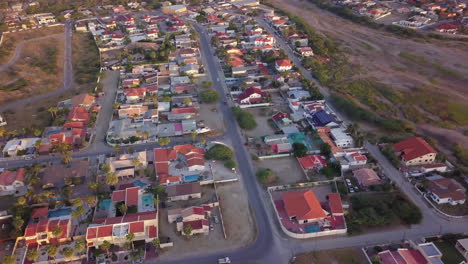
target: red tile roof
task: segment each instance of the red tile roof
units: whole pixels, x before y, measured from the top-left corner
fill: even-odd
[[[82,94],[75,96],[71,99],[73,108],[74,107],[85,106],[91,106],[95,101],[95,97],[85,93],[86,94]]]
[[[69,112],[68,116],[68,120],[73,121],[81,121],[86,122],[88,121],[90,116],[89,115],[88,110],[87,112],[86,108],[80,107],[75,107]]]
[[[145,222],[142,221],[138,222],[130,223],[130,231],[128,232],[133,233],[139,233],[144,232],[144,223]]]
[[[106,226],[102,226],[98,227],[97,233],[97,237],[107,237],[112,235],[112,230],[113,226],[111,225],[104,225]]]
[[[131,206],[133,205],[138,206],[138,192],[140,188],[141,187],[134,187],[126,189],[126,202],[125,202],[127,206]]]
[[[329,197],[329,201],[330,209],[332,214],[342,214],[344,213],[343,210],[341,198],[339,193],[331,193],[327,196]]]
[[[448,198],[452,198],[452,200],[457,201],[461,200],[466,199],[466,191],[464,187],[454,179],[446,178],[441,178],[443,179],[429,180],[428,183],[427,189],[431,192],[437,195],[440,199]]]
[[[208,220],[204,219],[199,219],[201,220],[188,221],[183,223],[183,226],[191,226],[192,228],[192,230],[197,230],[205,228],[203,227],[209,225]]]
[[[275,62],[278,67],[288,67],[292,66],[291,61],[287,59],[282,59],[280,60],[276,60],[276,62]]]
[[[354,177],[358,180],[359,184],[366,186],[375,185],[375,184],[379,184],[381,183],[381,179],[380,178],[374,170],[370,168],[363,168],[353,171],[353,173]]]
[[[157,231],[157,227],[152,225],[153,226],[149,226],[148,228],[149,238],[156,238],[158,236]]]
[[[128,88],[123,90],[126,96],[129,97],[144,97],[146,94],[147,89],[145,88]]]
[[[281,112],[277,112],[279,113],[274,114],[272,117],[273,120],[277,122],[280,122],[281,121],[285,118],[289,118],[289,114]]]
[[[315,195],[310,189],[306,191],[302,191],[290,192],[283,193],[282,196],[285,206],[286,211],[289,217],[295,217],[299,220],[309,220],[314,219],[325,218],[326,215]]]
[[[24,182],[26,171],[24,168],[21,168],[15,171],[11,171],[7,170],[3,171],[0,175],[0,185],[4,186],[8,186],[13,184],[15,181]]]
[[[304,157],[298,158],[298,160],[303,169],[308,169],[317,168],[326,167],[327,165],[325,161],[321,156],[317,155],[310,155]]]
[[[402,152],[403,159],[406,161],[412,160],[414,159],[431,153],[436,154],[436,151],[423,139],[419,137],[414,137],[410,138],[400,142],[393,145],[393,148],[395,152]]]
[[[31,217],[32,219],[39,218],[47,217],[48,215],[48,207],[42,207],[40,208],[35,208],[32,212]]]
[[[243,100],[247,98],[249,98],[254,94],[258,94],[262,97],[265,97],[266,95],[267,94],[260,89],[255,87],[251,87],[244,90],[244,92],[240,95],[239,96],[239,100]]]
[[[181,108],[173,108],[171,112],[174,114],[194,114],[198,111],[193,107],[183,107]]]

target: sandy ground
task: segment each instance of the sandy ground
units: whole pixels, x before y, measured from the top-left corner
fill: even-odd
[[[275,158],[256,161],[255,160],[254,164],[257,170],[261,168],[270,168],[278,178],[278,180],[268,185],[272,186],[277,185],[298,183],[307,181],[307,180],[298,162],[295,157],[285,157],[283,158]]]
[[[63,44],[62,36],[59,36],[35,42],[28,43],[22,48],[21,56],[17,62],[5,71],[0,73],[0,78],[2,81],[2,86],[14,82],[23,77],[28,83],[26,86],[15,91],[0,91],[0,104],[6,102],[10,102],[14,100],[44,93],[59,89],[62,82],[63,76],[64,42]],[[36,67],[31,65],[31,63],[37,60],[48,60],[44,52],[47,47],[57,47],[56,73],[48,74]]]
[[[468,46],[466,42],[446,41],[431,39],[431,43],[418,40],[405,39],[399,38],[395,35],[379,30],[375,30],[338,17],[331,13],[317,7],[307,1],[299,0],[284,1],[280,0],[268,0],[275,6],[307,19],[308,23],[322,33],[341,44],[353,64],[361,68],[358,78],[373,78],[384,84],[405,93],[416,87],[425,89],[428,94],[440,93],[447,96],[448,100],[466,104],[468,100],[468,92],[466,84],[468,80]],[[428,124],[417,124],[418,131],[426,135],[430,135],[445,145],[440,149],[450,155],[449,149],[455,144],[462,143],[467,147],[468,138],[458,131],[439,128]],[[401,52],[424,58],[424,63],[401,57]],[[433,65],[439,66],[456,73],[456,77],[445,73]],[[430,116],[430,113],[422,112],[422,114]]]
[[[247,108],[246,111],[251,112],[254,117],[257,124],[257,126],[255,129],[248,131],[245,132],[246,135],[250,137],[261,137],[269,135],[273,135],[275,131],[274,130],[273,128],[269,123],[268,119],[270,119],[272,112],[271,108],[267,107],[261,107],[263,108],[257,107],[259,108]]]
[[[220,133],[224,133],[224,126],[225,128],[223,116],[221,112],[219,112],[219,109],[218,104],[214,103],[215,104],[209,104],[201,103],[200,106],[199,111],[199,115],[197,118],[198,121],[203,120],[205,125],[213,130],[219,131]]]

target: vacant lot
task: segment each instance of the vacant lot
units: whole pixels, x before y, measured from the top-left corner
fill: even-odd
[[[296,264],[352,264],[367,263],[365,256],[359,248],[349,248],[347,249],[341,249],[322,251],[311,252],[298,255],[293,263]]]
[[[468,59],[468,45],[464,42],[431,39],[427,41],[420,39],[407,39],[382,31],[376,30],[345,20],[319,8],[307,1],[297,0],[288,1],[268,0],[275,6],[303,18],[319,32],[339,43],[353,65],[353,69],[360,73],[343,79],[352,81],[358,78],[370,81],[370,87],[358,83],[349,89],[337,91],[357,100],[361,106],[379,115],[414,122],[416,126],[416,131],[426,135],[428,130],[432,132],[431,136],[449,145],[463,142],[468,149],[467,137],[462,135],[460,131],[468,125],[467,112],[468,93],[466,89],[468,70],[466,63]],[[450,129],[438,129],[444,127]]]
[[[295,184],[293,183],[305,182],[306,178],[301,168],[299,163],[295,157],[285,157],[283,158],[277,158],[261,160],[254,162],[256,169],[265,168],[270,168],[277,177],[277,181],[268,185]]]
[[[61,35],[58,36],[32,42],[27,43],[23,46],[19,59],[11,66],[4,71],[0,73],[0,78],[2,82],[0,85],[0,104],[31,96],[45,93],[59,89],[62,84],[63,72],[64,48],[63,39]]]
[[[248,245],[253,240],[255,233],[253,221],[251,217],[246,195],[240,182],[236,182],[221,185],[217,185],[217,188],[227,236],[225,241],[220,224],[214,224],[214,231],[210,231],[209,236],[199,235],[187,238],[181,235],[176,235],[175,229],[175,225],[167,223],[167,212],[163,212],[160,221],[160,231],[162,236],[170,236],[174,244],[174,248],[164,249],[161,258],[181,258],[196,254],[196,252],[203,252],[208,253],[217,251],[234,249]],[[218,215],[218,208],[215,208],[214,213]],[[192,200],[195,204],[198,200]]]
[[[78,91],[87,92],[91,92],[96,87],[96,83],[100,68],[100,63],[99,52],[90,33],[83,33],[77,32],[73,34],[72,54],[73,56],[73,67],[74,75],[75,87]]]
[[[250,131],[247,131],[246,134],[250,137],[261,137],[274,134],[274,130],[269,120],[272,114],[273,114],[271,108],[267,107],[260,107],[258,108],[247,108],[246,111],[250,112],[254,117],[257,124],[256,128]]]
[[[50,35],[59,34],[64,32],[63,26],[58,26],[54,27],[49,27],[32,30],[22,31],[24,32],[17,32],[4,35],[4,39],[0,51],[0,64],[6,63],[12,55],[16,47],[20,42]]]

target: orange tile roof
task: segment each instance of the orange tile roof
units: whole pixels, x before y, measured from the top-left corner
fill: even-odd
[[[329,197],[329,201],[330,209],[332,214],[343,214],[343,210],[341,198],[339,193],[331,193],[327,196]]]
[[[289,217],[295,217],[299,220],[308,220],[324,218],[326,217],[326,215],[314,193],[310,190],[303,191],[289,192],[283,193],[282,196],[285,206],[286,211]]]
[[[73,108],[74,107],[83,106],[91,106],[95,101],[95,97],[85,93],[86,94],[82,94],[75,96],[71,99]]]
[[[320,137],[324,142],[329,144],[331,148],[331,152],[334,154],[338,153],[343,152],[343,150],[342,148],[335,145],[335,144],[328,134],[330,133],[330,128],[328,127],[317,127],[317,131]]]
[[[280,60],[276,60],[276,62],[275,62],[278,67],[288,67],[292,66],[291,61],[287,59],[282,59]]]

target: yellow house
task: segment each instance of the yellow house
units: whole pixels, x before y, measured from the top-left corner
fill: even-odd
[[[185,5],[173,5],[169,6],[164,6],[163,5],[162,10],[164,14],[177,15],[183,14],[187,12],[187,9]]]

